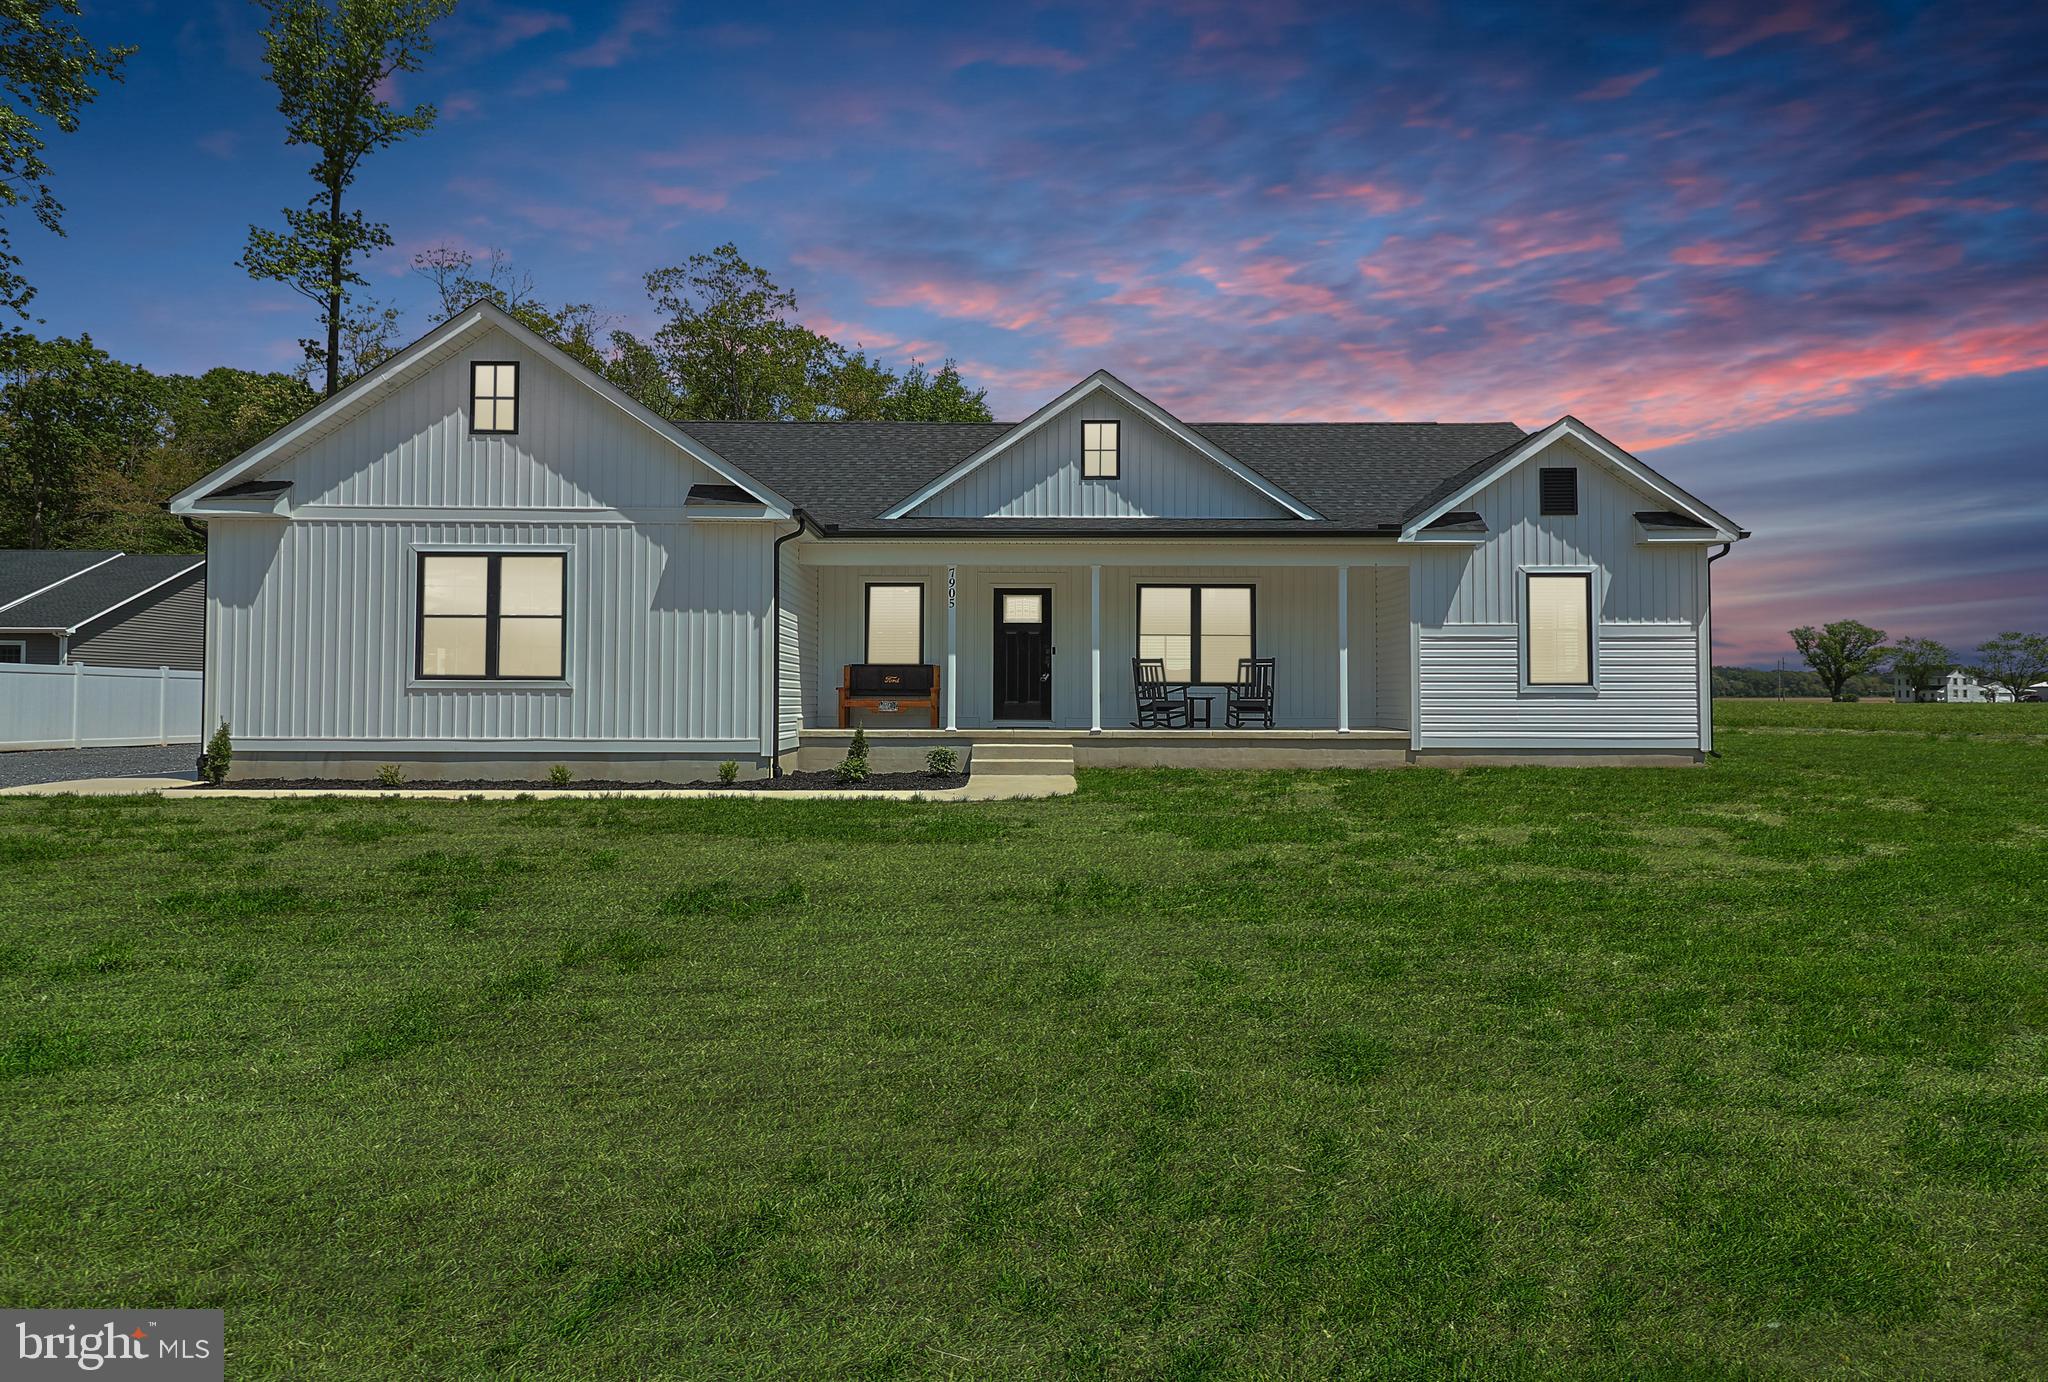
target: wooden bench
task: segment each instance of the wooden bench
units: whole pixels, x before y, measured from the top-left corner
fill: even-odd
[[[928,707],[931,727],[938,728],[940,721],[940,670],[935,664],[849,664],[844,667],[842,682],[838,690],[839,727],[849,728],[850,712],[855,709],[894,710]]]

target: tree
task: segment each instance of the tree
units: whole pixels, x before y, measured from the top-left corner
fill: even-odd
[[[1793,629],[1790,634],[1795,646],[1820,678],[1832,700],[1843,699],[1844,687],[1851,678],[1870,672],[1882,662],[1890,650],[1884,646],[1885,632],[1852,619],[1827,624],[1819,632],[1810,626]]]
[[[94,48],[68,20],[79,16],[78,0],[0,0],[0,84],[8,97],[0,109],[0,210],[28,203],[37,222],[62,236],[62,209],[47,180],[51,170],[44,158],[46,126],[66,134],[77,130],[80,110],[96,98],[95,77],[121,81],[120,69],[134,47]],[[24,320],[35,291],[21,272],[8,227],[0,219],[0,302]]]
[[[1920,693],[1940,684],[1954,664],[1954,657],[1946,646],[1934,640],[1908,637],[1898,640],[1892,651],[1890,662],[1893,673],[1917,699]]]
[[[883,417],[897,421],[953,422],[991,422],[993,418],[986,404],[986,389],[968,391],[953,361],[948,358],[936,374],[927,374],[922,363],[914,360],[883,404]]]
[[[103,473],[126,477],[139,473],[147,457],[159,447],[168,431],[162,384],[146,371],[114,360],[85,337],[44,341],[21,332],[0,337],[0,545],[36,548],[75,544],[80,537],[87,497],[95,491],[95,477]]]
[[[2048,635],[2026,634],[2006,630],[1977,648],[1981,664],[1969,670],[1981,681],[2005,687],[2017,698],[2024,695],[2030,685],[2048,678]]]
[[[345,209],[344,200],[366,154],[431,128],[438,114],[433,104],[418,104],[406,113],[389,106],[382,95],[396,73],[417,71],[432,48],[431,25],[451,12],[455,0],[331,0],[286,0],[256,0],[270,15],[265,34],[265,60],[287,122],[287,145],[307,145],[319,153],[310,171],[319,189],[304,208],[284,210],[284,231],[251,226],[241,264],[254,279],[280,281],[320,306],[325,341],[306,340],[307,352],[324,366],[326,395],[332,396],[343,384],[343,335],[350,321],[350,291],[366,283],[357,266],[361,258],[393,244],[386,224],[367,220],[360,209]]]
[[[645,276],[647,292],[666,319],[654,336],[653,347],[686,419],[808,420],[826,414],[831,375],[843,353],[834,342],[794,321],[795,295],[777,286],[764,270],[745,261],[730,241],[707,254],[692,255],[684,266],[655,270]]]

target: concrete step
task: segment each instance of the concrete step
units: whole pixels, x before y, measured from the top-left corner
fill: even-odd
[[[1074,774],[1073,748],[1070,744],[998,743],[972,746],[969,767],[972,775],[991,776],[1070,777]]]

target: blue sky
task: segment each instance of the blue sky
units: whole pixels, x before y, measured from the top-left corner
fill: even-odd
[[[360,201],[399,241],[370,271],[374,292],[423,330],[427,292],[406,261],[432,245],[504,249],[551,300],[592,301],[631,327],[650,322],[640,275],[730,238],[797,292],[808,324],[894,359],[955,357],[1003,416],[1019,416],[1093,368],[1107,366],[1189,419],[1584,418],[1734,515],[1758,535],[1716,568],[1719,660],[1772,661],[1790,625],[1848,616],[1966,646],[2005,626],[2048,630],[2048,11],[2028,6],[1793,3],[1596,6],[1192,3],[878,7],[463,0],[427,66],[397,93],[442,107],[438,129],[367,164]],[[87,6],[95,39],[141,45],[126,75],[53,152],[69,238],[17,231],[47,324],[155,368],[286,367],[312,325],[299,299],[234,267],[248,226],[307,196],[304,151],[285,149],[251,8],[234,0]]]

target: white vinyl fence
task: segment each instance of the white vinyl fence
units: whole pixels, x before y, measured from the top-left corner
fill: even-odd
[[[99,667],[74,663],[61,666],[0,664],[0,749],[64,748],[195,743],[200,739],[202,673],[196,671]]]

